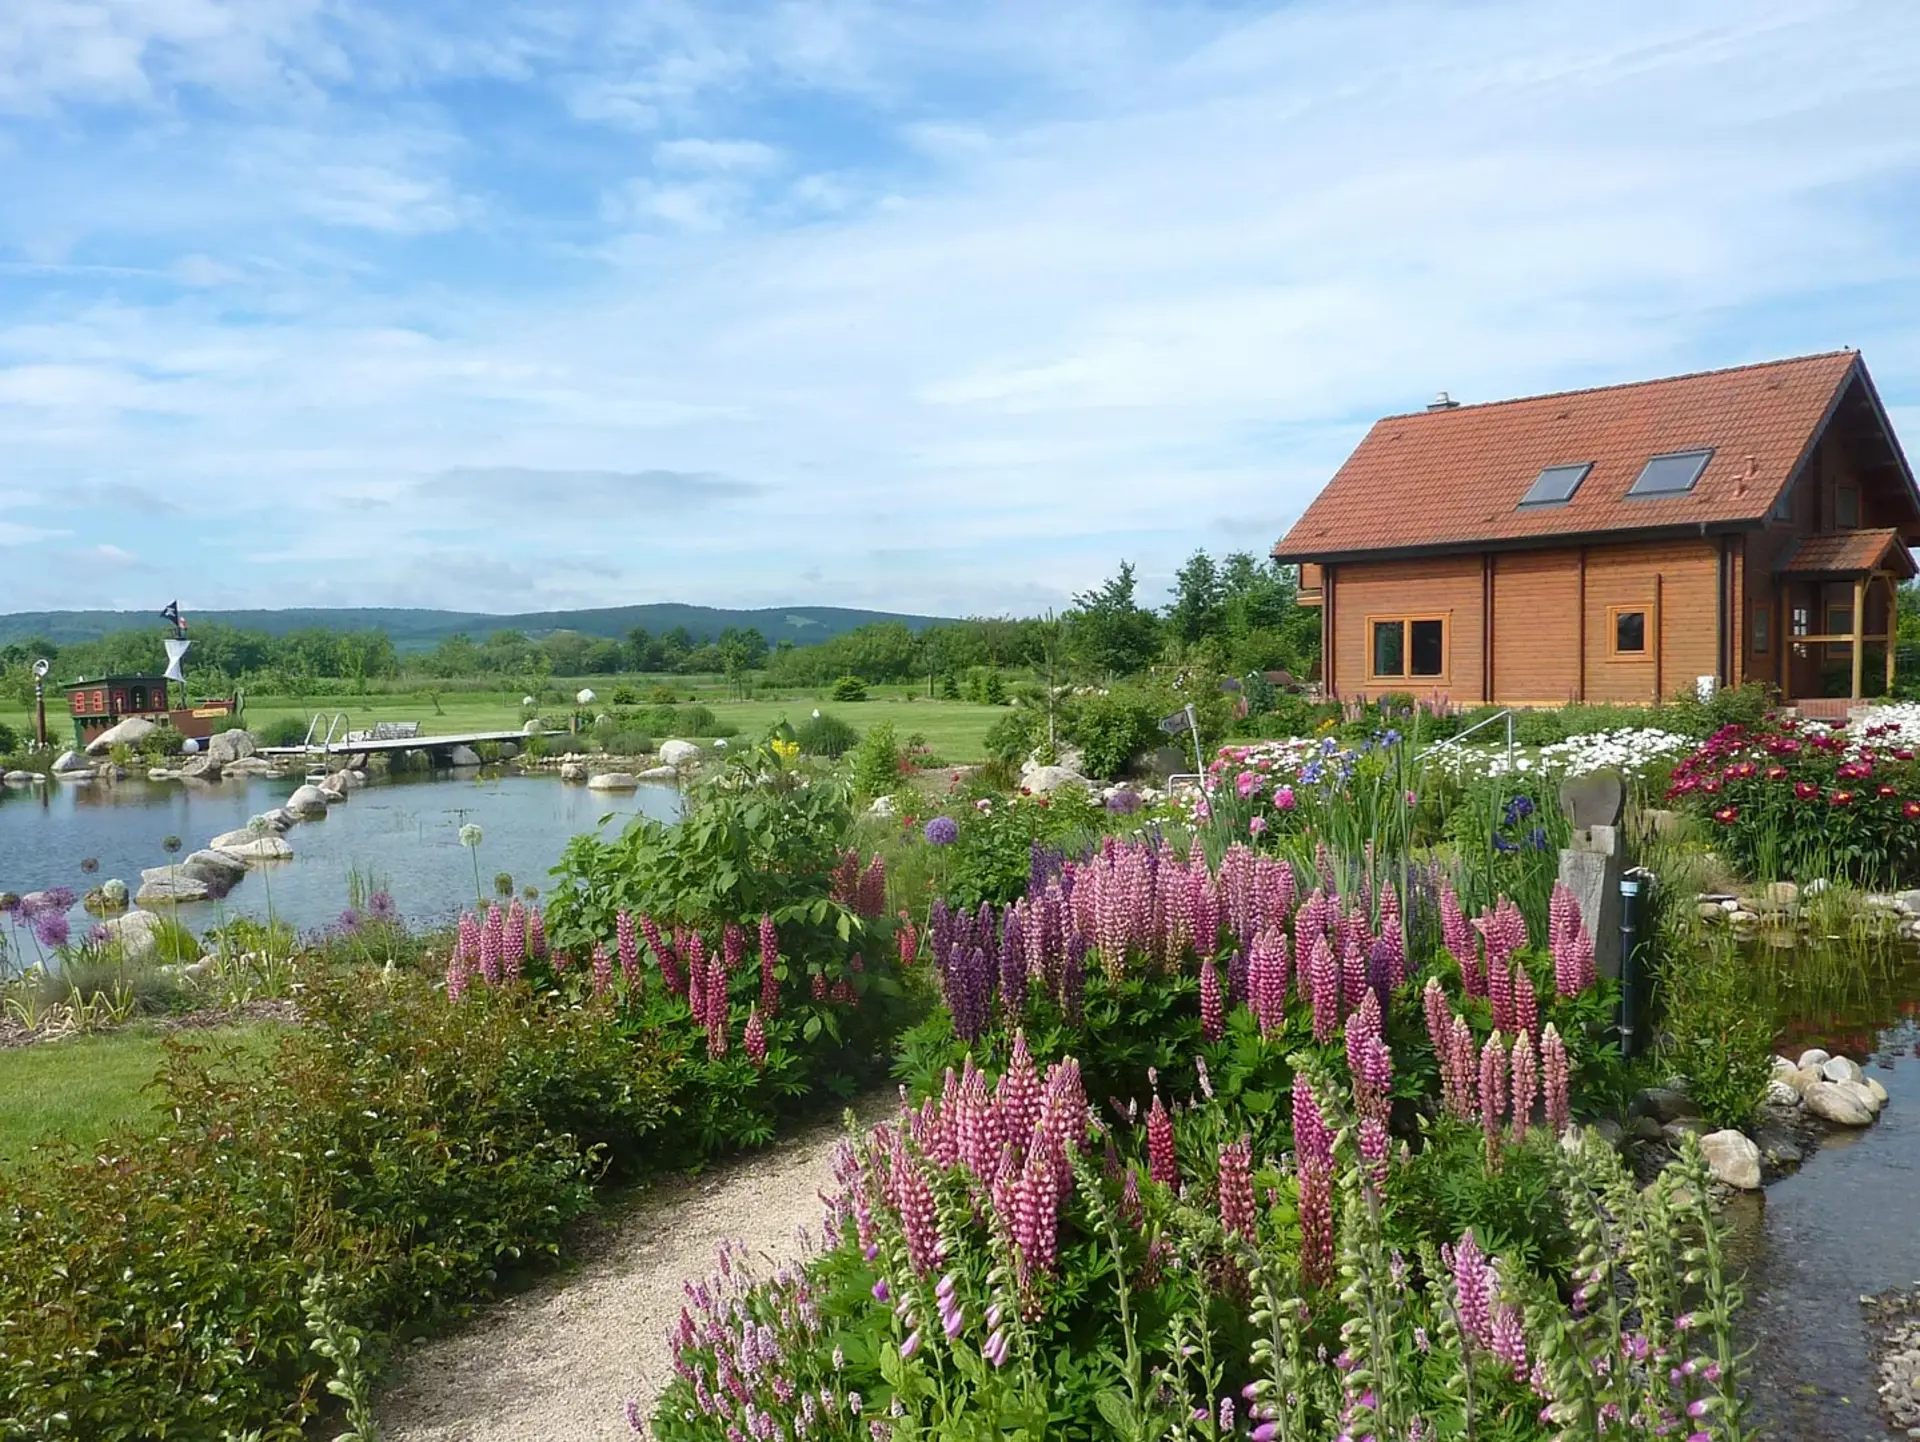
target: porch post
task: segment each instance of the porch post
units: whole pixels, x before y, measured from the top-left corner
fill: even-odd
[[[1891,573],[1886,573],[1883,577],[1887,587],[1888,598],[1885,631],[1885,696],[1890,700],[1892,696],[1896,671],[1897,606],[1898,586]]]
[[[1862,698],[1864,619],[1864,608],[1867,592],[1867,580],[1865,576],[1855,579],[1852,624],[1851,669],[1851,700],[1857,704]]]

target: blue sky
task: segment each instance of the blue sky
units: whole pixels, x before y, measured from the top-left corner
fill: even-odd
[[[675,599],[725,605],[832,603],[963,614],[1055,606],[1131,557],[1154,592],[1187,552],[1270,546],[1377,414],[1418,407],[1440,387],[1471,401],[1859,345],[1910,447],[1920,446],[1920,6],[1834,0],[1218,4],[645,0],[7,0],[0,23],[0,608],[424,604],[500,611]]]

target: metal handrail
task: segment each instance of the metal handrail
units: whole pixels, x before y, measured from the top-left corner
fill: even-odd
[[[1423,752],[1420,759],[1424,760],[1444,749],[1457,747],[1476,732],[1496,722],[1504,721],[1507,769],[1511,774],[1514,762],[1514,719],[1511,709],[1503,709],[1476,723],[1446,740],[1436,743]]]

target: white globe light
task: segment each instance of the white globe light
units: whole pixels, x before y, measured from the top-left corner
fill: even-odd
[[[820,710],[816,708],[812,712],[811,714],[814,719],[820,718],[821,714]]]
[[[522,697],[522,703],[523,707],[530,707],[536,704],[536,698],[530,695]]]

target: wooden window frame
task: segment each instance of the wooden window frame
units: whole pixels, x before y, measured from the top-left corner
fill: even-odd
[[[1653,619],[1655,608],[1651,602],[1634,602],[1609,605],[1606,609],[1607,620],[1606,625],[1607,659],[1608,663],[1649,664],[1653,661],[1657,639],[1654,635]],[[1623,651],[1618,648],[1618,618],[1623,614],[1640,614],[1643,622],[1643,647],[1637,651]]]
[[[1403,688],[1430,685],[1449,685],[1451,680],[1452,611],[1419,611],[1369,614],[1365,617],[1364,642],[1369,685],[1399,685]],[[1434,675],[1414,675],[1410,669],[1400,675],[1382,675],[1374,672],[1375,652],[1373,637],[1376,623],[1402,623],[1407,629],[1403,637],[1404,659],[1411,668],[1411,627],[1414,622],[1438,622],[1441,626],[1442,671]]]
[[[1836,486],[1834,493],[1834,530],[1850,530],[1859,529],[1861,524],[1861,496],[1858,486]],[[1841,500],[1843,496],[1850,498],[1853,515],[1851,521],[1843,520],[1841,516]]]

